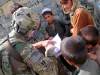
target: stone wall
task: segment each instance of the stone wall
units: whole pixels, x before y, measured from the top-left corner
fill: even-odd
[[[6,35],[12,30],[11,26],[11,22],[12,18],[10,12],[10,6],[14,3],[18,3],[24,6],[29,7],[33,10],[37,12],[40,17],[41,22],[41,26],[44,27],[45,27],[46,23],[43,18],[41,14],[42,9],[46,7],[50,8],[56,17],[57,16],[58,16],[62,19],[64,15],[63,14],[60,3],[59,4],[59,0],[0,0],[0,38],[4,37]],[[87,7],[92,15],[94,16],[94,10],[93,6],[90,5],[92,4],[85,2],[87,1],[81,0],[80,0],[83,5]]]
[[[24,6],[29,7],[33,10],[37,12],[40,17],[41,21],[42,28],[43,27],[45,27],[46,23],[43,18],[41,14],[42,9],[46,7],[50,8],[54,14],[55,15],[59,16],[61,19],[63,16],[63,15],[62,11],[61,6],[58,1],[59,0],[0,0],[0,38],[1,38],[8,34],[12,29],[10,23],[11,25],[12,16],[11,18],[10,10],[10,6],[14,3],[18,3]]]

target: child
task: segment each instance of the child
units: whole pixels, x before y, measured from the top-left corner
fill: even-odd
[[[61,38],[62,39],[67,36],[67,37],[70,36],[71,36],[70,31],[70,27],[69,23],[71,22],[67,23],[66,21],[61,21],[60,19],[58,20],[59,19],[54,20],[54,15],[49,8],[45,8],[44,10],[43,8],[42,14],[46,22],[48,22],[48,25],[46,26],[46,30],[48,34],[50,37],[51,39],[53,37],[58,33]],[[69,71],[73,71],[75,68],[72,66],[71,66],[66,62],[65,61],[62,55],[61,54],[60,58],[63,63],[67,68]]]
[[[81,29],[80,30],[78,33],[78,35],[82,37],[85,41],[88,49],[88,58],[90,58],[97,61],[100,66],[100,46],[98,45],[99,37],[100,39],[99,32],[96,27],[92,26],[93,25],[89,25]]]
[[[80,0],[59,0],[62,7],[63,11],[66,14],[66,13],[69,13],[70,15],[71,24],[73,28],[71,30],[73,36],[76,36],[78,32],[82,28],[86,26],[91,24],[91,25],[95,25],[93,18],[92,18],[91,14],[89,12],[84,6],[81,5]],[[85,0],[82,1],[85,1]],[[87,0],[86,1],[87,1]]]
[[[100,75],[100,68],[98,64],[96,64],[98,63],[93,60],[89,59],[87,59],[87,49],[85,41],[79,36],[70,36],[72,37],[68,37],[64,39],[61,43],[61,50],[62,54],[66,61],[70,63],[72,66],[72,64],[76,66],[77,68],[77,69],[74,73],[74,75]]]
[[[59,20],[58,19],[54,20],[54,15],[49,8],[45,8],[45,10],[44,8],[42,12],[43,18],[44,18],[47,23],[48,21],[48,25],[46,26],[46,30],[50,37],[53,37],[58,33],[61,38],[65,37],[66,36],[70,36],[70,27],[67,22]]]

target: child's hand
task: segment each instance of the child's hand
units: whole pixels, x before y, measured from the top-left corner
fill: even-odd
[[[71,28],[70,32],[73,33],[73,28]]]
[[[87,56],[89,58],[95,60],[97,59],[97,55],[90,53],[88,53]]]

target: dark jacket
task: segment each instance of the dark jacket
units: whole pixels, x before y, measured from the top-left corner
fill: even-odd
[[[49,24],[46,26],[46,30],[50,37],[53,37],[58,33],[61,38],[63,38],[63,36],[70,36],[70,27],[69,22],[68,22],[64,20],[62,20],[56,19],[55,21],[54,19],[54,23],[55,31]]]

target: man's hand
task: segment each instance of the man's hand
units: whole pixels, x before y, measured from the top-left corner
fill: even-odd
[[[46,41],[41,41],[34,44],[32,44],[35,48],[39,48],[43,46],[46,47],[51,44],[51,45],[57,42],[53,41],[54,40],[44,40]]]
[[[97,59],[97,55],[90,53],[88,53],[87,56],[89,58],[95,60]]]
[[[46,47],[51,44],[51,45],[57,42],[53,41],[54,40],[44,40],[46,41],[42,41],[42,46]]]

